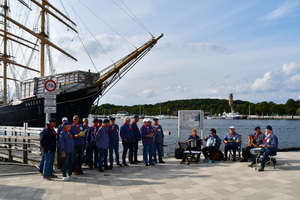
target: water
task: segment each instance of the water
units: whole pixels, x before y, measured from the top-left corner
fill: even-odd
[[[267,125],[271,125],[273,129],[274,134],[278,137],[279,144],[279,148],[285,148],[300,147],[298,142],[300,137],[300,120],[232,120],[208,119],[204,119],[204,136],[209,135],[209,130],[214,127],[217,131],[217,135],[222,139],[224,135],[229,132],[229,127],[233,125],[236,129],[236,132],[242,135],[243,140],[242,147],[247,146],[247,136],[255,131],[252,130],[257,126],[260,126],[263,132]],[[165,144],[169,146],[164,148],[165,156],[174,156],[174,152],[176,148],[178,148],[178,119],[162,119],[158,122],[162,125],[164,131],[170,131],[172,135],[165,135]],[[179,141],[186,141],[190,134],[190,130],[181,130]],[[122,125],[124,120],[118,118],[116,121],[117,124]],[[220,148],[223,152],[224,145],[223,143]],[[142,123],[141,121],[137,124],[141,127]]]

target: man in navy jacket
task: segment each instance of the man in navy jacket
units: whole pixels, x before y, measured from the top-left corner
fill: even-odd
[[[137,157],[138,153],[138,144],[141,139],[140,131],[138,126],[137,124],[139,121],[139,116],[137,115],[135,115],[133,120],[130,126],[131,126],[134,136],[133,153],[134,158],[134,162],[141,162],[139,161],[138,161]]]
[[[122,161],[124,166],[128,166],[127,162],[126,164],[126,158],[127,152],[129,149],[129,160],[130,164],[138,164],[134,162],[133,161],[133,150],[134,136],[132,128],[130,125],[130,117],[125,117],[124,119],[124,123],[121,127],[120,131],[120,135],[122,139],[123,148]]]
[[[156,164],[157,162],[157,157],[156,152],[157,150],[159,163],[165,163],[162,158],[163,146],[164,140],[164,136],[162,126],[158,124],[158,119],[156,118],[153,119],[154,122],[153,127],[155,135],[154,144],[152,145],[154,145],[153,149],[154,149],[153,155],[154,159],[153,159]]]
[[[47,180],[51,180],[51,178],[55,178],[58,176],[53,175],[53,168],[54,160],[56,149],[56,140],[57,134],[54,128],[56,125],[57,121],[54,119],[50,119],[49,121],[49,125],[42,134],[41,137],[41,146],[43,150],[44,165],[43,170],[43,178]]]

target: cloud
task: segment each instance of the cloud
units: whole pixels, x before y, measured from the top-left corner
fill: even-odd
[[[273,20],[281,18],[287,16],[293,15],[294,13],[300,5],[300,2],[296,0],[289,0],[291,1],[287,1],[281,5],[281,6],[270,12],[263,17],[263,19],[268,20]]]
[[[167,87],[155,89],[144,89],[141,93],[137,94],[141,97],[148,98],[158,98],[165,97],[163,98],[173,99],[182,98],[184,97],[180,94],[184,94],[184,96],[189,89],[189,87],[185,86],[167,86]]]
[[[280,91],[278,90],[287,91],[299,91],[300,79],[300,64],[292,63],[290,64],[286,64],[280,69],[276,69],[272,71],[268,72],[266,72],[262,78],[259,78],[255,80],[251,87],[253,91]]]
[[[208,43],[188,43],[170,42],[162,42],[162,45],[161,43],[160,48],[166,48],[170,49],[171,48],[175,49],[188,50],[194,50],[206,52],[212,52],[225,53],[229,51],[226,48],[212,44]]]

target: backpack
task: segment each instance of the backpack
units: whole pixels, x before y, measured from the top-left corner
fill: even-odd
[[[224,156],[222,152],[219,150],[215,152],[210,156],[212,156],[212,160],[219,161],[223,160]]]

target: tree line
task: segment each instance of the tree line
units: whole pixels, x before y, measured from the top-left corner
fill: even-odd
[[[227,100],[223,99],[191,99],[187,100],[176,100],[153,104],[138,105],[128,106],[108,104],[96,105],[91,106],[90,114],[107,115],[115,114],[120,111],[126,111],[130,114],[153,115],[177,115],[178,110],[202,110],[208,114],[216,115],[221,114],[225,111],[230,113],[230,108]],[[292,99],[288,99],[285,104],[277,104],[271,101],[269,102],[265,101],[257,103],[253,103],[246,101],[239,100],[235,100],[233,107],[234,111],[246,115],[281,115],[300,115],[300,100],[296,101]]]

